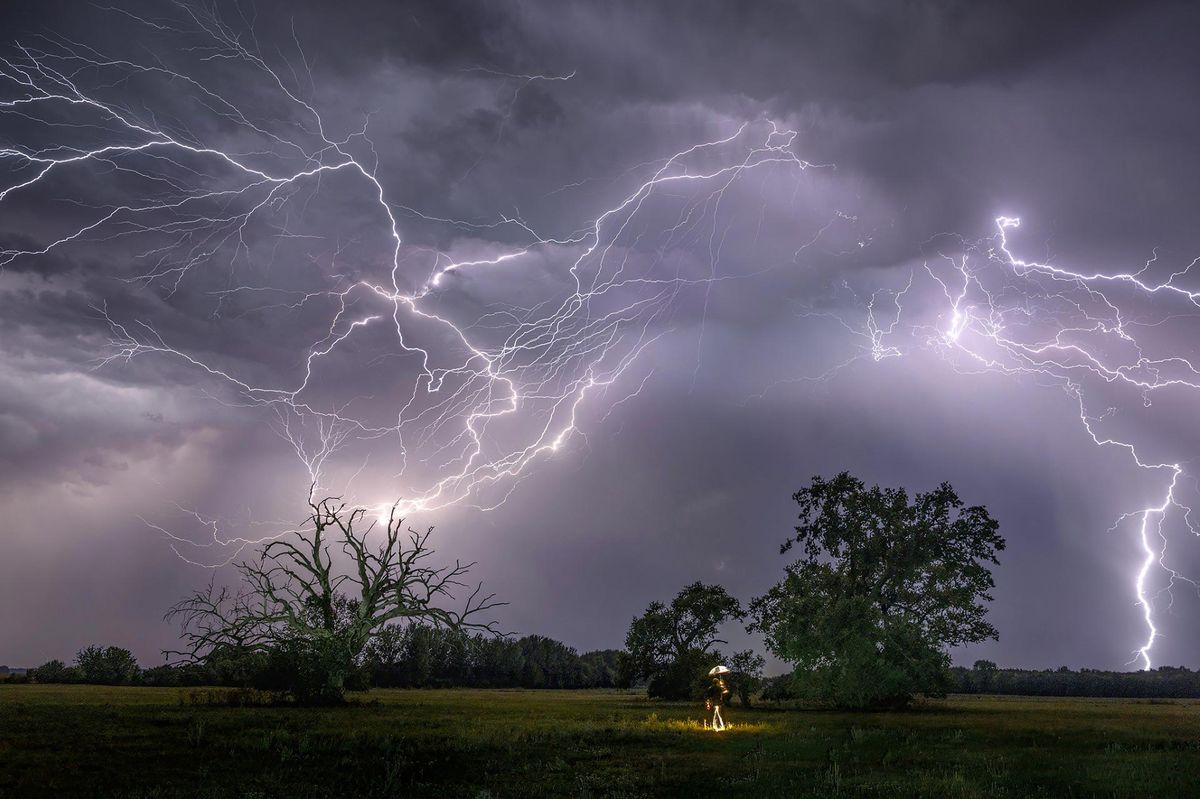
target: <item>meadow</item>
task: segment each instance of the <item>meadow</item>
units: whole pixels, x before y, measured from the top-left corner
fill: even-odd
[[[702,727],[702,708],[692,704],[652,702],[634,691],[372,690],[344,708],[228,706],[224,689],[208,690],[0,684],[0,798],[81,796],[138,799],[181,797],[473,797],[957,797],[1200,797],[1200,701],[1183,700],[1040,699],[964,696],[928,702],[906,713],[852,713],[796,708],[728,708],[730,729],[718,734]]]

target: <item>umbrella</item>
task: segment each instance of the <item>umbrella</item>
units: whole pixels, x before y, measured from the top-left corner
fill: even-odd
[[[719,665],[712,668],[708,673],[709,676],[716,676],[724,674],[730,673],[731,670],[727,667],[723,665]]]

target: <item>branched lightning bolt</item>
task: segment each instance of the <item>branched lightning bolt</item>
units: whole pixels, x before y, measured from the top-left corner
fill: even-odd
[[[303,370],[289,383],[264,384],[252,373],[179,349],[149,321],[115,317],[105,305],[96,309],[110,329],[110,346],[99,365],[149,356],[173,358],[232,390],[233,403],[269,409],[306,470],[312,492],[318,491],[329,459],[356,442],[394,439],[401,463],[395,477],[405,491],[400,513],[434,510],[481,496],[481,489],[503,483],[502,500],[535,460],[557,450],[576,432],[584,401],[609,392],[668,327],[679,292],[720,282],[715,261],[705,270],[669,259],[688,236],[716,239],[715,211],[727,189],[747,172],[780,167],[809,168],[791,149],[795,134],[768,122],[742,125],[727,136],[689,146],[653,164],[649,176],[583,227],[560,238],[542,235],[520,218],[508,216],[486,223],[441,218],[389,200],[366,121],[347,135],[336,135],[301,87],[312,82],[273,68],[218,16],[183,4],[187,29],[151,22],[156,29],[201,36],[201,60],[237,63],[264,81],[294,116],[286,120],[263,120],[215,87],[164,65],[111,58],[78,43],[52,39],[0,61],[0,80],[8,86],[0,113],[37,122],[64,144],[4,147],[0,156],[12,177],[0,189],[0,203],[16,201],[70,170],[97,166],[136,177],[158,190],[140,201],[81,209],[89,217],[60,236],[33,246],[0,248],[0,267],[50,254],[82,241],[146,240],[138,258],[149,265],[130,280],[173,295],[203,270],[234,270],[248,262],[264,226],[334,175],[348,176],[377,211],[387,243],[385,279],[350,279],[334,271],[328,289],[296,291],[244,282],[217,292],[216,317],[231,298],[268,297],[262,308],[329,308],[328,328],[306,350]],[[335,405],[320,399],[316,372],[360,337],[386,324],[407,383],[387,424],[355,411],[361,398]],[[563,290],[528,307],[499,304],[472,318],[455,306],[456,276],[511,268],[536,257],[562,263]],[[191,92],[206,117],[237,131],[237,149],[194,132],[199,124],[166,123],[151,111],[130,109],[82,83],[112,73],[110,82],[154,77]],[[459,258],[434,250],[432,271],[414,281],[411,263],[422,248],[406,249],[400,230],[403,217],[469,231],[502,229],[524,240],[487,257]],[[677,223],[662,233],[649,230],[644,210],[660,200],[682,203]],[[481,72],[522,82],[565,81],[572,77]],[[617,388],[617,405],[641,390],[648,373]],[[103,141],[88,148],[66,143],[82,126]],[[410,456],[431,476],[423,485],[410,472]],[[217,543],[243,546],[251,540],[212,533]],[[285,225],[268,231],[278,239],[300,237]],[[297,46],[303,73],[309,63]]]
[[[390,442],[398,455],[393,476],[406,514],[470,502],[489,508],[503,501],[534,464],[577,435],[586,402],[607,400],[607,412],[640,393],[650,375],[642,356],[671,325],[683,291],[695,290],[705,311],[715,284],[748,274],[722,274],[721,254],[729,227],[718,223],[724,193],[748,173],[811,168],[791,149],[797,134],[766,120],[635,167],[643,176],[611,206],[566,235],[546,235],[516,214],[489,221],[449,219],[391,199],[367,118],[338,133],[317,107],[309,62],[296,42],[296,61],[275,67],[262,56],[252,30],[237,30],[211,11],[180,3],[180,25],[119,12],[136,23],[196,42],[181,52],[204,63],[240,68],[268,88],[275,106],[269,113],[161,61],[137,62],[108,56],[77,42],[48,37],[0,59],[0,120],[36,127],[38,144],[0,144],[0,208],[38,192],[54,193],[59,177],[88,181],[101,173],[139,182],[138,200],[90,205],[75,201],[68,230],[33,243],[0,244],[0,268],[86,243],[138,242],[140,270],[126,280],[170,297],[211,272],[230,275],[229,286],[212,292],[215,319],[241,301],[253,309],[324,314],[321,333],[304,344],[301,369],[291,378],[266,383],[255,371],[177,347],[150,322],[97,309],[111,336],[99,366],[149,356],[173,359],[226,389],[223,401],[267,411],[307,472],[311,493],[321,489],[332,458],[365,442]],[[1136,522],[1142,554],[1133,582],[1148,634],[1134,657],[1149,669],[1156,636],[1150,572],[1161,568],[1169,584],[1196,583],[1168,565],[1164,524],[1173,518],[1200,536],[1180,491],[1187,462],[1148,456],[1124,435],[1108,432],[1115,415],[1103,391],[1131,390],[1148,406],[1157,391],[1200,389],[1200,369],[1184,356],[1157,352],[1152,330],[1200,307],[1200,294],[1183,287],[1193,263],[1155,282],[1153,260],[1131,273],[1081,272],[1015,257],[1007,239],[1019,220],[1001,216],[996,237],[932,256],[893,290],[844,287],[865,311],[861,321],[810,307],[803,314],[832,318],[863,343],[855,354],[815,379],[827,379],[860,358],[879,361],[930,348],[959,371],[1028,376],[1060,387],[1076,402],[1083,428],[1097,446],[1124,450],[1138,469],[1164,476],[1158,500],[1117,520]],[[308,239],[291,226],[330,180],[375,214],[381,271],[340,266],[350,242],[339,240],[319,288],[237,279],[264,243]],[[380,420],[363,397],[330,400],[318,372],[382,329],[390,340],[389,360],[374,367],[398,375],[388,419]],[[406,221],[468,234],[501,233],[509,243],[470,256],[404,243]],[[542,264],[552,264],[551,289],[527,304],[506,300],[472,308],[471,292]],[[187,124],[170,111],[111,99],[126,82],[152,79],[187,95],[196,116]],[[187,510],[207,533],[201,542],[153,526],[178,545],[234,551],[289,531],[287,523],[271,523],[262,535],[223,536],[216,521]],[[479,68],[472,71],[515,83],[495,137],[499,141],[521,91],[534,82],[568,82],[574,75],[511,74]],[[910,320],[905,301],[922,290],[937,299],[936,311]],[[650,210],[677,204],[675,224],[656,225]],[[841,212],[796,252],[797,258],[835,222],[854,219]],[[686,263],[684,243],[707,254],[704,265]]]
[[[1133,661],[1148,669],[1152,666],[1151,651],[1160,632],[1155,623],[1155,599],[1182,582],[1199,589],[1197,582],[1168,565],[1163,524],[1174,517],[1193,535],[1200,536],[1189,505],[1178,494],[1187,463],[1148,457],[1124,434],[1103,432],[1105,425],[1114,421],[1118,409],[1107,405],[1097,414],[1088,403],[1104,391],[1131,391],[1149,408],[1156,393],[1171,390],[1200,391],[1200,368],[1183,355],[1151,353],[1163,344],[1147,341],[1146,333],[1176,320],[1191,318],[1200,306],[1200,293],[1179,285],[1198,261],[1193,261],[1159,282],[1148,278],[1154,258],[1134,272],[1085,272],[1016,257],[1010,248],[1009,233],[1020,226],[1019,218],[999,217],[996,236],[977,244],[951,236],[958,252],[937,252],[923,263],[924,276],[944,302],[934,320],[905,323],[904,297],[914,289],[913,275],[896,291],[876,290],[862,305],[865,318],[856,322],[837,312],[805,309],[801,315],[830,317],[865,342],[854,355],[830,369],[823,378],[865,357],[875,361],[905,355],[917,349],[936,351],[959,373],[994,373],[1028,377],[1062,388],[1076,404],[1083,429],[1097,446],[1124,450],[1138,469],[1165,475],[1159,501],[1121,516],[1111,529],[1135,521],[1142,557],[1134,573],[1134,593],[1146,627],[1145,641],[1135,649]],[[1168,582],[1160,592],[1152,592],[1147,581],[1155,567],[1163,572]],[[885,296],[895,311],[882,326],[876,309]]]

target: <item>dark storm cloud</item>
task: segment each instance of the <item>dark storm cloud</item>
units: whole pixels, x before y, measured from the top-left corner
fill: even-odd
[[[1127,532],[1103,532],[1146,493],[1119,453],[1097,451],[1080,429],[1070,399],[1030,382],[957,376],[932,359],[856,366],[826,385],[789,384],[747,402],[775,380],[819,372],[853,352],[852,345],[797,318],[799,308],[852,309],[873,286],[898,287],[941,232],[986,237],[996,213],[1020,213],[1027,253],[1106,270],[1139,265],[1158,245],[1163,264],[1186,264],[1200,249],[1192,222],[1200,185],[1200,113],[1192,100],[1200,62],[1190,38],[1198,13],[1187,4],[1017,2],[505,3],[427,2],[218,4],[221,19],[255,37],[266,59],[283,70],[307,61],[314,79],[296,78],[342,136],[358,130],[369,113],[381,180],[397,206],[481,224],[515,212],[551,236],[574,232],[648,174],[631,167],[767,116],[799,130],[798,153],[833,168],[804,175],[799,193],[781,181],[739,185],[728,198],[736,213],[722,256],[730,272],[763,272],[758,280],[725,284],[704,303],[686,297],[653,361],[656,378],[608,419],[595,409],[586,441],[532,471],[503,508],[484,514],[458,508],[443,515],[444,552],[472,559],[511,605],[508,627],[554,635],[581,647],[618,645],[629,616],[695,578],[724,582],[746,599],[778,577],[776,552],[793,519],[788,496],[812,475],[850,468],[872,481],[923,489],[949,478],[967,500],[992,507],[1010,541],[994,608],[1002,640],[979,651],[1017,665],[1120,665],[1142,629],[1127,583],[1136,549]],[[0,601],[39,604],[61,578],[82,582],[93,560],[118,595],[95,592],[36,632],[14,620],[0,623],[0,661],[24,663],[67,654],[88,635],[152,651],[172,634],[155,624],[162,608],[206,575],[182,566],[136,519],[172,501],[229,518],[285,514],[301,471],[261,416],[211,401],[231,399],[177,362],[145,358],[93,371],[111,333],[95,308],[169,329],[173,346],[264,383],[288,383],[304,365],[296,342],[316,341],[329,309],[314,303],[295,312],[224,294],[230,270],[195,273],[178,292],[129,280],[146,268],[140,251],[122,240],[90,241],[46,257],[19,259],[0,273],[0,502],[31,529],[12,534],[27,570],[7,558]],[[118,57],[143,58],[148,50],[295,132],[305,123],[266,86],[219,63],[196,62],[174,31],[139,25],[122,12],[71,3],[17,2],[0,11],[6,46],[61,36]],[[305,290],[334,271],[379,278],[378,214],[337,185],[287,222],[321,238],[270,239],[238,264],[264,283]],[[76,175],[2,206],[0,246],[17,249],[44,242],[88,209],[56,201],[65,194],[96,205],[126,201],[146,189],[137,176],[108,169]],[[282,164],[290,155],[193,106],[176,82],[142,80],[105,89],[137,115],[165,109],[164,123],[203,142],[263,153],[263,163]],[[423,245],[478,258],[523,238],[520,230],[433,224],[400,207],[408,281],[428,274]],[[449,310],[474,311],[503,291],[535,297],[562,277],[563,252],[546,253],[499,277],[457,276]],[[1200,646],[1185,630],[1197,610],[1182,596],[1162,660],[1195,662]],[[157,2],[119,5],[161,26],[180,27],[180,10]],[[0,143],[45,135],[27,121],[2,121]],[[352,364],[373,364],[386,344],[366,337]],[[703,267],[695,239],[680,253],[688,269]],[[387,389],[377,371],[346,392]],[[197,179],[215,187],[229,176],[210,170]],[[706,309],[703,349],[695,348],[701,309]],[[522,78],[574,74],[568,82]]]
[[[964,0],[883,4],[872,2],[718,2],[604,3],[561,2],[494,4],[457,0],[429,0],[382,5],[360,4],[334,10],[324,3],[287,5],[299,31],[314,33],[303,41],[348,74],[387,60],[443,71],[481,67],[520,75],[582,70],[581,81],[609,92],[622,102],[745,95],[760,100],[849,102],[930,83],[958,84],[1006,80],[1079,47],[1097,32],[1121,23],[1133,14],[1130,4],[1119,2],[1090,3],[1083,12],[1075,3],[1026,1],[982,5]],[[269,16],[268,5],[259,5],[259,16]],[[1142,13],[1160,3],[1141,4]]]
[[[757,100],[846,103],[871,99],[887,91],[937,83],[991,82],[1026,72],[1127,15],[1128,3],[1090,4],[1085,15],[1069,4],[1027,2],[981,5],[968,2],[912,2],[888,4],[865,2],[675,3],[601,5],[578,3],[556,4],[553,10],[526,6],[521,22],[531,40],[563,59],[582,58],[613,85],[623,86],[624,96],[664,99],[745,95]]]

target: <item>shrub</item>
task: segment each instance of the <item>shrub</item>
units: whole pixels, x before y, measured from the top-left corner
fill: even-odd
[[[142,672],[139,683],[143,685],[157,687],[178,687],[197,686],[215,684],[224,684],[214,679],[212,672],[203,666],[192,664],[164,665],[151,668]]]
[[[180,694],[179,703],[185,706],[261,707],[275,706],[281,703],[281,695],[275,692],[246,688],[227,689],[223,688],[203,688],[189,690]]]

